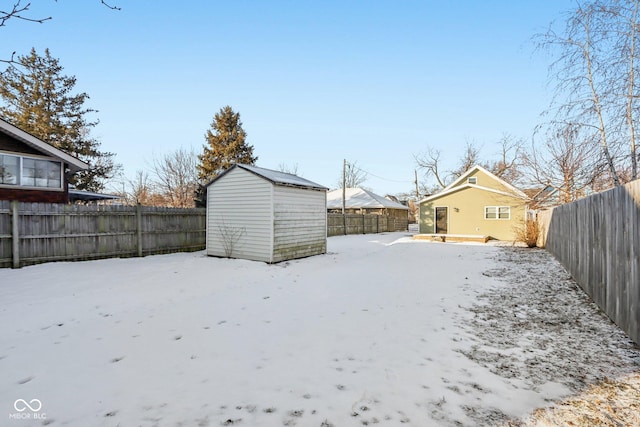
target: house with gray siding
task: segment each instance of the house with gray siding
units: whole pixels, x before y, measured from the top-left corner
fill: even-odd
[[[247,259],[272,263],[326,253],[327,239],[326,192],[328,188],[292,174],[237,163],[225,171],[207,185],[207,227],[206,250],[208,255],[213,256]]]

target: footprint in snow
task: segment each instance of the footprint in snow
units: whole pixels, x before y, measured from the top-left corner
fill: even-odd
[[[32,376],[28,376],[30,377],[27,377],[18,381],[17,383],[21,385],[29,382],[35,378]]]

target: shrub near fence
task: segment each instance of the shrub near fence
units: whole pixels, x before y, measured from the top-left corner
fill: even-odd
[[[73,261],[115,257],[127,257],[176,252],[201,250],[205,248],[205,228],[206,216],[205,209],[183,209],[131,206],[96,206],[10,202],[0,200],[0,267],[15,267],[51,261]]]
[[[546,247],[564,266],[578,283],[610,318],[636,342],[640,345],[640,180],[555,208],[551,213],[547,232]]]
[[[351,234],[366,234],[397,231],[406,231],[408,228],[408,218],[404,221],[387,215],[369,214],[349,214],[329,213],[327,217],[327,236],[333,236]]]

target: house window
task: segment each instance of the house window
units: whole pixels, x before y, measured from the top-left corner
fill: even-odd
[[[477,177],[469,177],[468,179],[468,183],[471,184],[477,184]]]
[[[63,180],[62,177],[62,163],[57,161],[5,154],[0,154],[0,184],[42,188],[61,189]]]
[[[485,219],[489,219],[510,220],[510,206],[486,206],[485,209]]]
[[[0,184],[18,185],[19,181],[20,163],[20,157],[16,156],[6,155],[0,154]]]

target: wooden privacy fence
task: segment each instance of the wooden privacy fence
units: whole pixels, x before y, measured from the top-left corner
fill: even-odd
[[[408,228],[408,218],[405,220],[386,215],[370,214],[349,214],[329,213],[327,216],[327,236],[332,236],[350,234],[365,234],[396,231],[406,231]]]
[[[95,206],[12,202],[0,200],[0,267],[17,267],[51,261],[73,261],[103,258],[143,256],[154,254],[201,250],[205,248],[205,228],[206,216],[205,209],[185,209],[131,206]]]
[[[578,283],[610,318],[636,342],[640,344],[640,179],[623,186],[568,204],[557,207],[551,213],[547,232],[546,247],[565,267]]]

